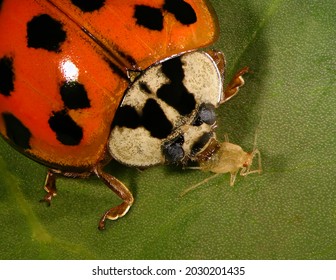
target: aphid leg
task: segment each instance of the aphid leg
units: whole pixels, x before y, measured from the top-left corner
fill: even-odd
[[[184,169],[200,170],[203,169],[199,166],[188,166],[184,167]]]
[[[47,193],[44,197],[44,198],[39,201],[41,202],[46,202],[48,206],[50,206],[52,198],[57,195],[56,188],[56,175],[52,170],[48,170],[48,171],[45,182],[44,189],[45,189]]]
[[[230,99],[238,93],[240,87],[244,85],[244,80],[242,76],[248,72],[249,70],[249,68],[248,67],[244,67],[236,73],[227,86],[224,92],[223,97],[223,98],[220,102],[220,104],[222,104]]]
[[[120,181],[110,174],[106,173],[102,170],[102,166],[99,165],[95,167],[94,172],[97,176],[99,178],[115,193],[124,201],[121,204],[106,211],[100,220],[98,228],[102,231],[105,227],[105,219],[115,220],[119,218],[124,216],[128,211],[132,205],[134,201],[133,195],[125,185]]]
[[[238,173],[238,171],[230,173],[230,186],[234,186],[235,181]]]
[[[230,143],[229,142],[229,137],[227,133],[225,133],[224,136],[224,142]]]
[[[253,173],[257,173],[261,174],[262,170],[261,155],[259,150],[258,149],[254,149],[252,153],[251,152],[251,156],[252,160],[256,155],[258,158],[258,168],[254,170],[250,170],[251,166],[250,164],[248,167],[241,169],[240,175],[242,176],[246,176]]]

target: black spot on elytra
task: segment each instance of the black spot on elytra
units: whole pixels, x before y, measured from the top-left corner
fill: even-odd
[[[18,119],[13,115],[10,113],[3,113],[2,116],[4,121],[6,132],[7,137],[16,145],[24,149],[29,149],[31,148],[30,143],[31,133],[29,129]]]
[[[10,96],[12,91],[14,90],[14,79],[15,77],[13,67],[13,58],[5,56],[0,59],[0,94],[7,96]]]
[[[200,136],[197,140],[193,145],[191,149],[191,155],[195,156],[198,152],[202,150],[204,147],[209,141],[213,136],[213,133],[211,132],[207,132]]]
[[[71,0],[72,3],[79,8],[84,12],[91,12],[96,11],[103,7],[105,3],[105,0]]]
[[[184,75],[184,71],[182,67],[182,62],[179,56],[166,61],[162,63],[162,72],[170,79],[170,83],[162,85],[157,92],[158,97],[169,105],[173,107],[182,115],[186,115],[191,113],[195,109],[196,103],[195,99],[193,94],[189,92],[183,84]]]
[[[62,23],[57,20],[46,14],[42,14],[32,18],[27,24],[27,43],[28,47],[35,48],[39,48],[44,49],[49,51],[58,52],[60,51],[61,44],[66,40],[66,33],[63,29]]]
[[[60,88],[60,93],[65,106],[70,109],[78,109],[89,108],[90,106],[90,102],[87,95],[84,85],[83,85],[76,81],[67,81],[62,84]]]
[[[61,110],[63,111],[54,112],[52,116],[50,117],[48,122],[51,129],[56,133],[56,137],[58,141],[65,145],[74,146],[79,144],[83,137],[83,131],[81,127],[69,116],[67,111],[65,110]]]
[[[209,103],[204,103],[199,106],[199,107],[195,118],[191,125],[198,126],[199,126],[204,123],[211,125],[215,123],[216,119],[215,109],[214,105],[213,105]]]
[[[1,11],[3,0],[0,0],[0,11]]]
[[[165,0],[165,4],[163,5],[163,9],[173,14],[177,20],[181,23],[185,25],[189,25],[194,23],[198,20],[196,14],[194,10],[190,4],[182,0]]]
[[[183,135],[180,135],[175,138],[163,144],[162,149],[163,155],[164,153],[165,158],[168,163],[176,163],[181,161],[184,157],[184,151],[182,146],[184,142],[184,138]]]
[[[140,127],[144,127],[146,129],[150,132],[151,136],[159,139],[163,139],[167,137],[172,131],[173,127],[171,123],[167,118],[159,105],[154,99],[148,99],[145,104],[140,115],[132,106],[126,105],[119,108],[116,113],[114,119],[113,126],[125,127],[133,129]]]
[[[151,30],[161,31],[163,28],[163,17],[162,12],[160,9],[147,6],[143,5],[136,5],[135,7],[134,18],[136,19],[136,23],[141,26],[145,27]]]

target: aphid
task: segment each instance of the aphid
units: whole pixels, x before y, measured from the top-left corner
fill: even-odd
[[[201,161],[199,161],[199,166],[189,168],[194,169],[205,171],[205,172],[209,171],[215,174],[188,188],[181,193],[181,196],[183,196],[187,193],[195,189],[209,181],[225,173],[230,173],[230,186],[234,186],[237,175],[246,176],[250,174],[262,172],[262,168],[260,151],[256,147],[256,141],[257,133],[255,138],[253,150],[250,152],[246,152],[238,145],[229,142],[228,136],[229,135],[225,134],[225,141],[221,143],[216,143],[217,150],[208,157]],[[251,170],[253,162],[253,158],[257,157],[258,163],[258,168]]]

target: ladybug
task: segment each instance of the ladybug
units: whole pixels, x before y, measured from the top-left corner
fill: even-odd
[[[1,0],[0,6],[0,133],[6,141],[23,154],[47,167],[48,171],[44,187],[47,193],[43,200],[49,204],[56,193],[55,177],[60,176],[84,178],[94,174],[123,200],[121,204],[106,211],[99,222],[99,230],[104,228],[106,219],[114,220],[125,215],[134,202],[133,195],[123,183],[102,169],[112,158],[129,166],[144,167],[167,163],[205,162],[217,152],[220,146],[215,136],[216,118],[215,109],[236,94],[243,81],[242,76],[248,69],[240,70],[223,91],[225,61],[222,52],[212,51],[202,52],[196,50],[212,44],[218,38],[218,22],[215,14],[207,1],[193,0],[135,0],[131,1],[107,0],[86,1],[42,0]]]

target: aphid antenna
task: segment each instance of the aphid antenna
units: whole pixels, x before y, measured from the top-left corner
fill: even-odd
[[[262,116],[261,115],[259,123],[256,129],[254,138],[253,149],[251,153],[251,163],[247,168],[245,173],[241,172],[243,171],[242,169],[240,173],[243,177],[244,176],[254,173],[258,173],[261,174],[262,170],[261,155],[261,154],[257,147],[257,142],[258,136],[260,129],[260,125],[262,120]],[[258,158],[258,169],[254,170],[250,170],[252,163],[253,158],[257,156]]]
[[[221,173],[217,173],[213,175],[208,177],[200,182],[187,188],[180,193],[180,197],[182,197],[186,195],[188,193],[194,190],[202,185],[206,184],[209,181],[219,176],[219,175],[223,175]],[[200,169],[198,168],[190,168],[193,169]]]

